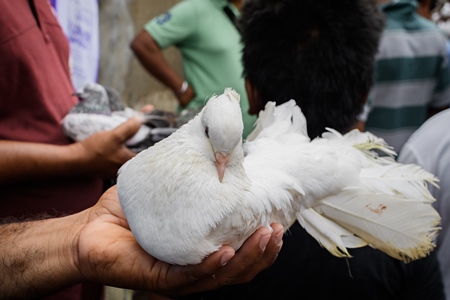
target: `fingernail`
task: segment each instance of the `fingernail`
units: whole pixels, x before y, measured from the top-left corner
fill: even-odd
[[[221,258],[221,259],[220,263],[221,261],[222,266],[226,265],[230,259],[234,256],[234,254],[229,252],[226,252]]]
[[[279,247],[278,253],[279,252],[280,252],[282,248],[283,244],[283,243],[282,239],[279,244],[276,245]]]
[[[277,246],[281,246],[280,245],[282,241],[282,239],[284,232],[283,230],[279,232],[275,237],[275,242]]]
[[[267,235],[263,236],[262,236],[260,240],[259,247],[263,250],[265,250],[267,244],[270,238],[270,234]]]

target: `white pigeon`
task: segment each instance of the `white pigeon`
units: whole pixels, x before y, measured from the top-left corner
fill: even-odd
[[[166,139],[145,150],[129,161],[119,170],[117,187],[120,201],[131,229],[140,245],[149,253],[160,260],[179,265],[196,264],[226,243],[236,249],[258,228],[277,222],[289,228],[296,219],[324,248],[337,257],[351,257],[346,249],[369,245],[403,261],[415,260],[425,256],[434,248],[433,239],[437,233],[440,217],[430,204],[434,200],[428,191],[426,181],[434,184],[438,179],[415,165],[402,165],[389,158],[378,157],[371,149],[393,153],[383,141],[369,133],[354,131],[342,135],[331,129],[320,138],[310,141],[306,134],[306,121],[300,109],[293,100],[279,106],[269,102],[260,114],[253,133],[243,145],[241,137],[243,128],[238,93],[226,88],[224,94],[212,97],[201,112],[192,120]]]
[[[88,83],[81,89],[77,93],[81,101],[72,108],[62,121],[62,125],[64,133],[75,141],[81,141],[95,133],[106,130],[112,130],[134,116],[140,116],[145,122],[140,128],[137,133],[125,143],[128,147],[137,152],[141,151],[173,133],[177,128],[173,127],[157,128],[154,126],[155,121],[159,121],[162,117],[155,114],[144,114],[129,107],[124,106],[119,94],[115,90],[108,88],[96,83]]]

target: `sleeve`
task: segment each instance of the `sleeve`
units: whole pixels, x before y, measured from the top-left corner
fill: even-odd
[[[196,21],[196,12],[195,5],[190,1],[182,1],[165,13],[154,18],[144,25],[144,29],[149,33],[161,49],[165,49],[173,45],[179,45],[192,36],[195,31],[197,22]]]
[[[415,164],[420,166],[424,166],[425,164],[424,163],[411,143],[407,142],[402,148],[402,149],[398,157],[397,161],[403,164]]]

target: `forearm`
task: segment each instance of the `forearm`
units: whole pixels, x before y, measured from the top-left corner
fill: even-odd
[[[111,178],[115,177],[119,168],[136,154],[125,147],[125,142],[135,134],[142,124],[142,120],[137,118],[131,118],[113,130],[100,131],[90,136],[82,141],[66,145],[53,145],[47,144],[0,140],[0,185],[22,182],[38,179],[48,179],[64,177],[77,177],[81,176],[86,177],[90,176],[94,177]]]
[[[184,80],[168,63],[159,47],[150,35],[145,30],[141,30],[132,42],[130,46],[137,58],[145,69],[156,78],[176,93],[179,91]]]
[[[80,157],[79,145],[68,145],[64,146],[34,143],[11,141],[0,141],[0,174],[0,185],[22,181],[38,179],[53,178],[63,176],[75,176],[81,174],[86,171],[84,165],[83,161]]]
[[[1,250],[0,277],[0,298],[4,299],[36,297],[83,280],[76,264],[76,246],[77,236],[85,220],[85,213],[82,213],[61,218],[0,225],[0,246]]]

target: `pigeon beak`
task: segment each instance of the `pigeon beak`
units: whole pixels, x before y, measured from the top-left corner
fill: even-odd
[[[219,180],[221,183],[225,172],[226,167],[228,163],[230,156],[229,154],[224,156],[224,155],[218,152],[216,152],[215,155],[216,162],[216,166],[218,171]]]

